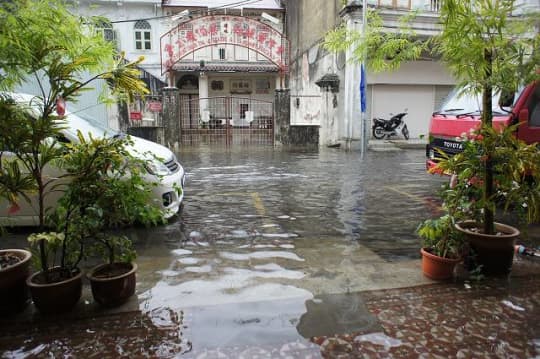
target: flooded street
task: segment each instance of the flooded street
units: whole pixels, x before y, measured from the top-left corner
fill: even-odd
[[[198,152],[183,152],[179,156],[188,174],[184,209],[179,217],[166,226],[147,230],[135,230],[130,233],[137,244],[140,273],[138,290],[141,310],[150,311],[160,308],[183,309],[187,326],[185,334],[192,338],[194,349],[220,346],[279,343],[302,337],[302,329],[298,325],[306,309],[306,302],[320,295],[349,293],[369,289],[389,288],[427,283],[419,269],[419,242],[414,231],[420,220],[437,212],[438,204],[433,197],[443,180],[426,174],[424,168],[424,152],[419,150],[379,153],[370,153],[362,160],[358,154],[332,150],[318,152],[242,149],[223,152],[209,149]],[[317,328],[310,326],[304,337],[330,332],[332,324],[319,317]],[[358,308],[358,303],[324,301],[325,305]],[[363,318],[350,322],[352,328]]]
[[[135,243],[138,254],[137,294],[126,304],[114,310],[105,310],[94,304],[88,286],[84,288],[82,300],[72,313],[54,319],[43,317],[30,306],[26,313],[3,321],[0,348],[4,358],[75,356],[82,357],[273,358],[356,357],[368,349],[384,357],[392,351],[414,356],[424,352],[447,357],[446,349],[455,354],[459,348],[450,349],[444,341],[455,332],[452,320],[460,316],[467,318],[478,308],[498,308],[498,321],[511,336],[524,330],[521,326],[534,322],[540,315],[536,301],[540,291],[528,296],[524,288],[537,286],[537,280],[525,281],[511,294],[497,283],[477,289],[475,293],[488,293],[490,301],[478,302],[463,292],[459,284],[440,285],[434,293],[431,288],[433,282],[423,277],[420,269],[419,240],[414,232],[419,222],[439,211],[436,193],[446,179],[426,174],[424,167],[424,151],[370,152],[362,159],[359,154],[336,150],[304,151],[240,148],[233,150],[208,149],[184,151],[178,155],[188,174],[183,211],[166,225],[154,228],[132,228],[125,231]],[[487,332],[470,342],[481,349],[470,353],[473,357],[491,353],[493,333]],[[534,352],[528,337],[515,335],[510,342],[520,344],[525,357]],[[5,237],[6,245],[25,247],[25,233]],[[476,333],[488,318],[481,312],[471,327],[459,327]],[[513,313],[501,304],[501,297],[528,310]],[[540,327],[533,325],[529,337],[540,338]],[[442,326],[432,322],[433,309],[441,316]],[[442,334],[425,339],[426,331],[438,330]],[[455,305],[442,312],[437,310],[457,299]],[[413,321],[406,318],[410,314],[421,315]]]

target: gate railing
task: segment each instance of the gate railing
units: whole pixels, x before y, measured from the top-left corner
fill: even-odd
[[[188,98],[184,97],[180,102],[181,136],[183,144],[191,144],[200,143],[229,145],[238,144],[273,144],[273,131],[274,127],[273,102],[249,98],[233,97]]]

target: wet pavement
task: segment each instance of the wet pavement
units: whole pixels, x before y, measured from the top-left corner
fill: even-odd
[[[424,152],[420,150],[369,153],[362,159],[359,154],[334,150],[306,151],[239,148],[232,150],[209,149],[182,151],[179,156],[188,174],[185,203],[182,213],[167,225],[152,229],[136,228],[126,231],[136,244],[138,269],[137,297],[116,310],[103,310],[94,304],[86,286],[83,300],[73,312],[59,318],[43,318],[30,306],[24,314],[1,320],[0,354],[4,357],[176,357],[196,358],[351,357],[533,357],[540,354],[540,262],[517,257],[511,278],[493,279],[476,283],[462,280],[438,285],[422,276],[420,268],[419,241],[414,232],[418,222],[439,212],[436,193],[444,179],[427,175],[424,170]],[[1,239],[11,246],[25,246],[24,233]],[[540,244],[539,229],[534,227],[524,243]]]

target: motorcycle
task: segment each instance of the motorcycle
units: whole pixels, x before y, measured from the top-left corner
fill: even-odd
[[[382,118],[373,118],[373,122],[372,129],[373,137],[377,139],[389,138],[393,136],[398,136],[400,132],[407,141],[409,138],[409,132],[407,126],[404,121],[404,118],[407,114],[407,108],[405,111],[392,116],[388,121]]]

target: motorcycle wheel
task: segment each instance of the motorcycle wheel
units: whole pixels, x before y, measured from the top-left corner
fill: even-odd
[[[402,131],[404,137],[407,141],[409,138],[409,132],[407,126],[404,126],[403,130]]]
[[[373,137],[377,139],[383,139],[385,136],[384,129],[381,127],[374,127],[373,130]]]

